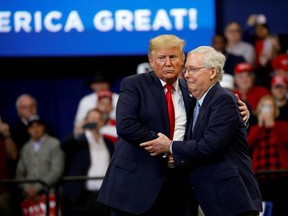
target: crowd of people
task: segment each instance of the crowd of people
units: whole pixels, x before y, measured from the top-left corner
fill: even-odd
[[[258,216],[262,210],[262,200],[273,202],[273,216],[288,216],[288,188],[288,106],[288,54],[281,51],[281,47],[276,35],[272,35],[266,23],[257,23],[254,16],[248,18],[249,29],[245,29],[236,21],[228,23],[224,32],[215,34],[209,46],[201,46],[189,52],[186,57],[184,51],[185,41],[174,35],[161,35],[151,39],[148,52],[148,61],[137,68],[137,73],[122,80],[119,93],[111,92],[111,82],[102,71],[97,71],[94,76],[87,84],[91,89],[91,94],[84,96],[80,101],[75,115],[73,131],[62,140],[56,137],[52,127],[45,122],[38,113],[37,100],[31,95],[25,93],[20,95],[15,102],[19,120],[16,125],[9,125],[0,119],[0,151],[1,179],[39,179],[45,183],[51,194],[59,193],[61,214],[65,216],[82,215],[96,215],[103,216],[162,215],[193,216],[201,213],[207,216],[223,215],[232,216]],[[21,216],[21,203],[28,199],[37,201],[44,191],[43,183],[26,183],[7,187],[0,185],[0,216]],[[81,179],[62,179],[71,176],[88,177]],[[167,102],[165,96],[170,89],[171,102]],[[173,111],[166,107],[167,103],[173,103]]]
[[[62,139],[56,137],[55,132],[52,127],[45,122],[38,113],[38,105],[35,97],[26,93],[21,94],[16,100],[15,104],[19,118],[19,122],[14,125],[9,125],[0,118],[0,129],[1,165],[1,179],[18,179],[23,180],[23,183],[15,184],[9,187],[1,185],[0,210],[0,215],[8,216],[30,215],[25,211],[32,211],[35,215],[38,207],[28,206],[28,204],[33,205],[43,200],[43,196],[49,188],[49,194],[55,199],[59,194],[61,205],[60,210],[62,216],[80,215],[78,214],[91,215],[109,215],[109,210],[103,205],[99,203],[95,204],[98,191],[112,155],[118,137],[116,132],[115,105],[119,95],[110,91],[110,81],[102,72],[97,72],[95,76],[85,83],[94,91],[89,95],[84,96],[80,101],[74,122],[74,129]],[[70,176],[77,177],[81,176],[90,178],[90,181],[81,180],[62,181],[64,176]],[[39,180],[43,182],[30,182],[25,180]],[[41,207],[45,206],[45,202],[43,202]],[[96,177],[100,180],[92,179]]]

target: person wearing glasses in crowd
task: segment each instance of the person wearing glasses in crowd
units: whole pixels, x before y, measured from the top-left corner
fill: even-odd
[[[187,136],[184,140],[170,139],[162,133],[158,133],[158,138],[139,144],[149,153],[151,157],[156,158],[166,153],[170,153],[173,157],[173,162],[176,167],[187,167],[189,171],[189,181],[195,192],[196,196],[201,208],[206,216],[224,215],[227,216],[257,216],[262,210],[262,201],[259,188],[255,174],[253,172],[249,149],[247,142],[247,128],[238,110],[237,97],[230,91],[220,86],[220,82],[224,73],[223,69],[225,61],[225,56],[211,47],[207,46],[201,46],[187,53],[187,59],[185,65],[185,72],[184,76],[187,82],[189,90],[195,99],[197,99],[192,120],[188,123]]]
[[[185,41],[174,35],[165,34],[154,37],[150,40],[149,45],[148,58],[152,71],[145,73],[132,75],[123,79],[120,88],[120,93],[117,105],[116,114],[116,123],[118,138],[113,155],[98,195],[98,201],[110,206],[112,216],[127,216],[138,215],[147,216],[158,215],[185,216],[189,210],[187,207],[188,187],[188,176],[185,169],[178,168],[174,169],[173,166],[167,166],[172,157],[163,153],[156,157],[151,157],[149,153],[145,149],[140,147],[140,143],[157,138],[159,131],[175,140],[183,140],[187,124],[193,111],[192,101],[185,80],[179,76],[181,72],[185,59],[184,49]],[[171,131],[169,120],[165,94],[168,91],[165,84],[169,84],[173,86],[172,97],[175,113],[175,127]],[[249,118],[249,113],[244,103],[239,100],[240,108],[245,115],[245,119]]]

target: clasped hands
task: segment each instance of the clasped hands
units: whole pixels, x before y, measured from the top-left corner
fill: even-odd
[[[158,138],[140,144],[141,147],[144,147],[145,150],[149,152],[151,156],[156,156],[162,154],[168,157],[168,163],[173,165],[174,161],[173,157],[169,150],[170,146],[172,142],[168,137],[161,133],[158,133]]]

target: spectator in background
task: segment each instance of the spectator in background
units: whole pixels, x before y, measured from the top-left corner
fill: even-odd
[[[11,160],[16,161],[18,152],[17,149],[16,145],[12,139],[11,138],[8,124],[2,121],[1,116],[0,118],[0,171],[0,179],[8,179],[14,177],[9,175],[8,168],[8,160]],[[0,215],[3,216],[12,216],[15,212],[15,208],[13,208],[13,201],[11,196],[12,194],[9,187],[4,185],[0,185]]]
[[[257,15],[253,14],[248,17],[247,26],[250,27],[250,40],[254,46],[255,50],[255,72],[259,78],[264,78],[268,76],[271,71],[271,60],[279,54],[281,50],[279,39],[277,35],[272,35],[270,31],[269,27],[266,22],[266,18],[262,15]]]
[[[226,59],[224,67],[224,73],[227,74],[234,76],[234,69],[236,65],[245,61],[244,57],[241,55],[235,55],[226,51],[228,50],[226,49],[227,45],[227,41],[226,37],[222,34],[217,34],[213,36],[212,41],[212,47],[216,50],[220,52],[225,55]]]
[[[16,178],[25,179],[39,179],[46,183],[49,187],[52,194],[53,194],[55,184],[59,181],[63,174],[64,166],[64,154],[60,147],[60,141],[56,138],[46,133],[46,127],[44,122],[36,115],[30,117],[28,122],[27,129],[30,136],[29,141],[25,143],[20,152],[20,155],[16,170]],[[39,183],[26,183],[20,185],[25,199],[39,200],[41,195],[44,191],[44,186]]]
[[[96,107],[98,102],[98,97],[97,95],[99,91],[104,90],[110,90],[110,89],[112,82],[110,78],[108,78],[109,74],[106,74],[102,71],[97,71],[92,79],[87,80],[87,85],[94,91],[89,94],[84,96],[79,102],[76,113],[74,121],[74,132],[76,136],[81,133],[82,127],[83,122],[86,116],[88,111]],[[115,119],[115,110],[117,102],[119,96],[118,93],[113,92],[112,97],[113,105],[113,109],[110,115],[111,119]]]
[[[259,101],[264,95],[269,95],[270,93],[269,89],[262,86],[258,86],[254,84],[255,75],[253,66],[250,64],[245,62],[243,63],[237,64],[234,70],[234,73],[236,88],[234,92],[238,94],[241,100],[243,100],[247,105],[251,111],[250,125],[254,125],[257,121],[255,117],[256,108]]]
[[[104,177],[107,168],[114,150],[114,145],[112,142],[101,135],[100,131],[106,120],[107,120],[103,113],[97,108],[88,111],[86,118],[85,117],[84,131],[76,137],[73,135],[67,138],[62,142],[61,146],[65,153],[66,158],[65,163],[65,175],[68,176]],[[63,186],[62,209],[63,216],[77,216],[81,215],[86,216],[109,216],[110,212],[109,208],[101,204],[96,201],[100,187],[102,183],[102,179],[97,180],[79,181],[73,181],[65,182]]]
[[[30,139],[30,135],[28,133],[27,129],[28,121],[31,116],[37,115],[37,103],[36,99],[32,96],[28,94],[24,93],[19,96],[16,100],[16,107],[17,113],[20,119],[20,121],[16,124],[11,126],[11,135],[17,146],[17,147],[19,151],[25,143]]]
[[[278,56],[272,59],[272,63],[273,75],[284,75],[288,81],[288,54],[279,54]]]
[[[271,93],[279,109],[279,115],[277,118],[277,120],[283,120],[288,121],[288,106],[287,91],[288,93],[287,86],[287,81],[286,76],[280,74],[278,75],[274,75],[274,76],[271,81],[271,90],[270,88]]]
[[[279,114],[279,110],[275,101],[271,95],[267,95],[262,97],[258,104],[256,112],[258,124],[251,126],[248,136],[248,144],[252,151],[252,162],[254,171],[256,172],[261,192],[264,201],[273,201],[273,216],[283,216],[288,214],[288,209],[287,205],[288,201],[288,174],[283,172],[276,173],[277,171],[286,170],[288,169],[288,122],[286,121],[276,120]],[[265,173],[265,171],[272,172],[270,173]]]
[[[227,39],[227,44],[226,51],[230,53],[235,55],[242,56],[245,60],[247,62],[253,66],[255,65],[255,50],[253,46],[249,43],[242,40],[242,27],[239,23],[235,21],[231,21],[231,22],[227,24],[225,28],[224,33]]]
[[[149,62],[144,62],[139,64],[138,63],[137,70],[137,74],[147,73],[151,71],[152,70],[150,66]]]
[[[105,119],[105,124],[101,127],[100,132],[105,138],[109,139],[115,144],[117,140],[118,137],[116,127],[116,120],[111,118],[110,115],[113,109],[113,104],[112,99],[113,93],[107,90],[103,90],[99,92],[98,93],[98,101],[97,108],[102,111],[103,115]]]
[[[27,126],[30,118],[36,115],[38,115],[38,110],[36,98],[31,95],[26,93],[22,93],[24,94],[19,95],[16,101],[15,106],[16,104],[16,109],[19,119],[19,121],[15,124],[10,127],[11,138],[12,138],[16,145],[18,153],[21,149],[24,144],[29,141],[30,137],[30,134],[28,133]],[[9,161],[9,165],[8,163],[10,175],[14,177],[17,163],[17,159],[16,161]],[[46,123],[45,130],[48,134],[55,136],[54,135],[54,133],[52,129]]]
[[[225,88],[233,92],[235,89],[235,81],[234,76],[233,76],[229,74],[225,74],[224,72],[222,80],[220,81],[220,85]]]

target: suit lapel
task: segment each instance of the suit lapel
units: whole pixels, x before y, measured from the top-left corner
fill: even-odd
[[[154,72],[150,72],[145,74],[146,81],[149,83],[149,91],[151,91],[151,94],[155,100],[151,101],[151,105],[157,107],[158,111],[157,113],[162,113],[161,118],[162,118],[163,128],[165,129],[164,134],[170,135],[170,130],[168,114],[168,110],[166,105],[166,101],[164,91],[164,89],[159,79],[155,74]]]
[[[191,126],[192,139],[194,139],[195,138],[197,133],[202,120],[204,118],[211,101],[216,92],[220,87],[219,83],[216,83],[209,91],[205,97],[203,102],[200,108],[199,114],[196,122],[195,125],[193,132],[192,133],[192,128]]]
[[[190,96],[188,87],[186,82],[183,78],[179,78],[179,82],[180,88],[182,92],[184,102],[185,106],[186,113],[187,117],[187,123],[190,118],[191,120],[190,116],[191,117],[193,109],[194,109],[195,103],[193,105],[193,98],[194,97]]]

